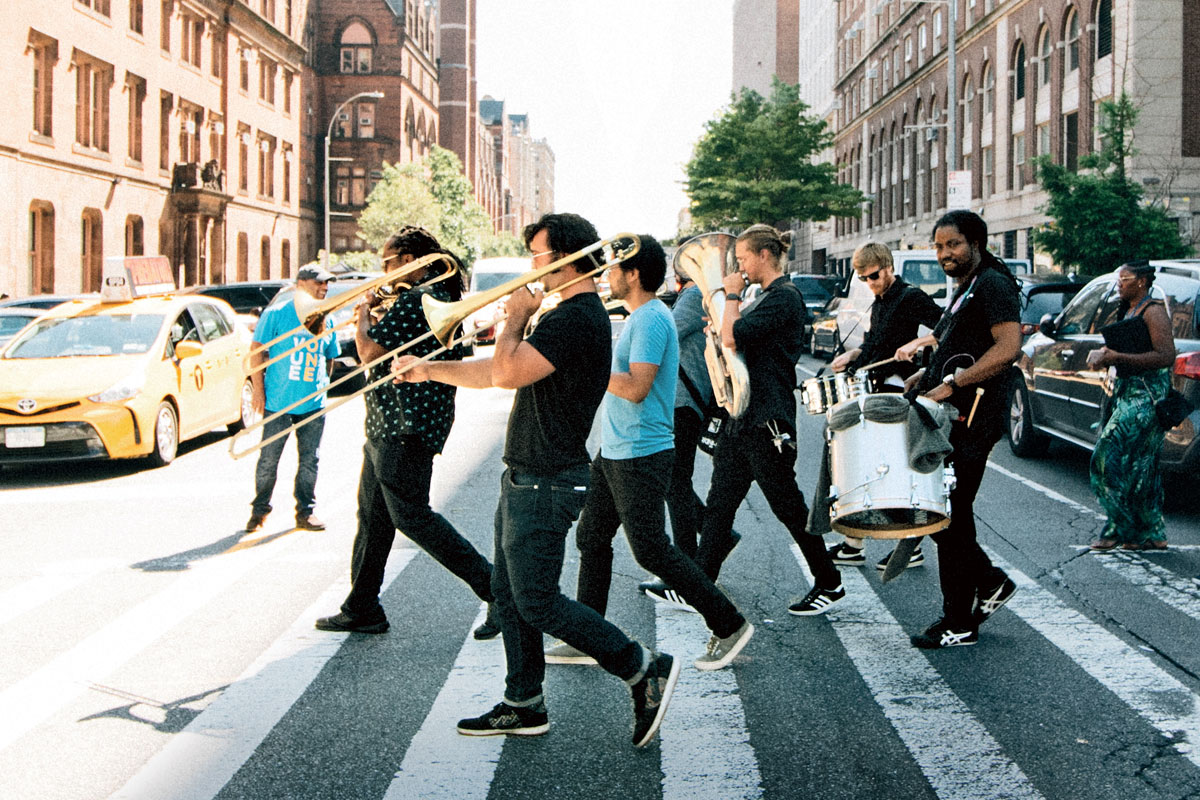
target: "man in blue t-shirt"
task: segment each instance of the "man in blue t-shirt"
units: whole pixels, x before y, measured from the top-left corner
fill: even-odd
[[[252,353],[252,380],[254,409],[268,417],[262,433],[264,441],[294,425],[298,451],[298,465],[294,488],[296,527],[305,530],[324,530],[326,525],[313,514],[320,443],[323,431],[324,416],[305,422],[324,408],[333,360],[341,353],[336,338],[330,331],[332,320],[324,319],[324,331],[318,336],[304,329],[293,298],[270,305],[262,314],[255,328],[253,341],[258,345]],[[259,530],[272,509],[270,501],[275,487],[278,463],[287,440],[286,434],[260,449],[255,478],[256,492],[246,532]],[[318,266],[300,268],[297,276],[295,297],[306,295],[319,300],[324,298],[333,275]],[[262,369],[260,365],[290,350],[294,351]]]
[[[581,553],[576,599],[604,615],[611,583],[614,535],[622,525],[637,563],[660,577],[703,616],[712,633],[706,653],[694,662],[698,669],[713,670],[727,666],[753,636],[754,628],[704,572],[671,542],[665,531],[665,497],[671,478],[674,455],[673,419],[679,360],[678,338],[671,312],[654,294],[665,276],[666,260],[661,246],[650,235],[640,235],[641,248],[636,255],[608,271],[613,297],[624,301],[631,312],[614,349],[611,374],[600,410],[601,450],[590,466],[590,485],[577,530],[577,544]],[[565,642],[547,649],[546,662],[574,664],[595,663],[593,659]]]

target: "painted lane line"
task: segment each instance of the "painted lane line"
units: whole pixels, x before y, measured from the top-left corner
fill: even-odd
[[[90,559],[54,563],[45,568],[42,573],[0,593],[0,626],[33,610],[106,570],[121,566],[119,559]]]
[[[504,686],[505,660],[503,644],[499,640],[477,641],[469,632],[448,676],[424,721],[407,748],[404,758],[383,800],[439,800],[486,800],[502,752],[505,736],[466,737],[457,733],[456,724],[461,718],[480,713],[495,704],[496,694]],[[482,603],[472,629],[484,621],[487,605]]]
[[[1200,698],[1151,659],[1066,604],[985,547],[994,564],[1006,571],[1021,589],[1006,606],[1058,648],[1093,678],[1174,742],[1175,749],[1196,764],[1200,763]]]
[[[990,460],[987,463],[987,467],[1003,475],[1028,487],[1050,499],[1068,506],[1079,514],[1092,517],[1099,520],[1106,519],[1105,515],[1089,507],[1079,503],[1057,492],[1030,479],[1009,470]]]
[[[944,800],[983,800],[997,797],[1034,800],[1042,797],[1020,767],[1005,755],[1000,745],[975,717],[966,704],[951,690],[934,667],[913,648],[906,633],[880,600],[876,592],[856,568],[840,571],[847,598],[825,615],[874,698],[917,763],[936,795]],[[792,553],[811,584],[813,580],[797,544],[791,544]]]
[[[763,796],[760,770],[750,737],[733,665],[717,671],[704,672],[697,669],[690,662],[708,640],[710,633],[699,615],[671,609],[655,601],[658,647],[682,662],[681,673],[659,735],[663,777],[663,800],[697,800],[701,798],[721,798],[725,800],[756,800]],[[733,663],[746,658],[744,650]],[[752,638],[748,649],[755,645]]]
[[[156,594],[144,600],[39,669],[0,692],[0,750],[4,749],[39,723],[87,691],[90,685],[103,682],[105,677],[264,562],[293,547],[298,538],[289,538],[277,543],[276,547],[255,548],[198,563],[187,573]]]
[[[315,631],[313,620],[340,604],[351,588],[348,574],[331,585],[297,617],[290,627],[202,712],[141,768],[121,789],[111,795],[111,800],[208,800],[215,797],[250,757],[352,634]],[[414,548],[392,550],[385,572],[381,595],[419,552]]]
[[[1122,552],[1112,552],[1097,556],[1098,563],[1164,603],[1200,622],[1200,583],[1190,578],[1184,578],[1158,565],[1130,553]]]

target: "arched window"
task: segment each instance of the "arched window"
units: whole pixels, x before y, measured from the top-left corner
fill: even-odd
[[[1075,9],[1071,8],[1067,13],[1066,22],[1064,26],[1065,54],[1063,69],[1065,75],[1077,70],[1079,66],[1079,16]]]
[[[992,115],[994,111],[995,81],[994,72],[989,62],[984,65],[984,71],[982,87],[983,95],[983,107],[982,112],[985,118]]]
[[[365,74],[372,72],[372,57],[374,42],[371,32],[363,23],[356,21],[349,24],[343,31],[340,38],[340,72],[344,74]]]
[[[1018,42],[1014,52],[1010,91],[1010,97],[1014,103],[1025,98],[1026,92],[1025,84],[1026,78],[1025,62],[1026,58],[1024,43]]]
[[[290,240],[284,239],[281,244],[281,265],[280,278],[287,279],[291,277],[291,245]]]
[[[1094,17],[1096,30],[1095,37],[1094,58],[1098,60],[1112,54],[1113,25],[1112,16],[1112,0],[1097,0]]]
[[[1046,87],[1050,84],[1051,68],[1052,44],[1048,27],[1043,27],[1040,33],[1038,43],[1038,83],[1039,87]]]
[[[261,238],[260,255],[260,272],[259,279],[266,280],[270,278],[271,251],[271,241],[269,237],[265,236]]]
[[[248,264],[248,239],[247,234],[240,231],[237,235],[236,256],[237,260],[236,267],[238,281],[249,281]]]
[[[30,291],[34,294],[54,292],[55,215],[53,205],[45,201],[33,200],[29,210],[29,240]]]

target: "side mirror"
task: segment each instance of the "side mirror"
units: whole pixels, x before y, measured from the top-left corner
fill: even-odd
[[[188,340],[178,342],[175,346],[175,355],[176,359],[181,360],[198,356],[203,353],[203,345],[198,342]]]
[[[1056,330],[1054,315],[1047,313],[1040,319],[1038,327],[1039,332],[1048,337],[1054,337]]]

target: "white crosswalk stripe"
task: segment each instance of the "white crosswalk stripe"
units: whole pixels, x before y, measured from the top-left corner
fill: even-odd
[[[1125,579],[1138,589],[1144,591],[1195,620],[1200,621],[1200,581],[1183,578],[1155,563],[1148,558],[1125,552],[1111,552],[1096,556],[1096,562]]]
[[[0,593],[0,626],[34,610],[58,596],[70,590],[103,571],[117,566],[121,563],[115,559],[83,559],[61,562],[41,574],[24,581]]]

